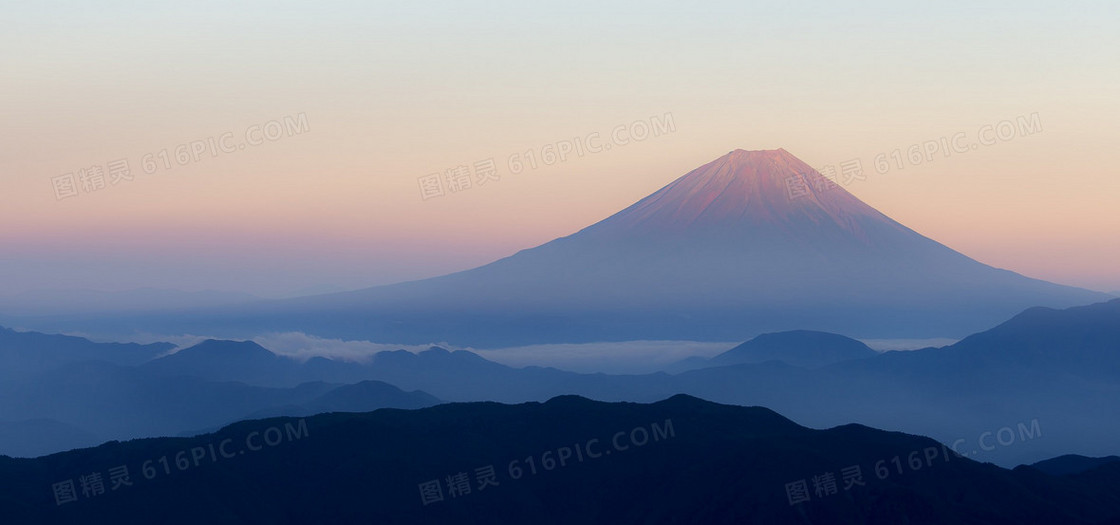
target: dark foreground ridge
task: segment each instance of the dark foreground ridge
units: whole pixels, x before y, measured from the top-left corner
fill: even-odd
[[[1072,476],[1052,476],[1025,466],[1011,471],[955,456],[948,448],[928,438],[850,425],[824,430],[804,428],[765,408],[725,406],[680,395],[654,404],[604,403],[573,396],[517,405],[489,403],[448,404],[420,410],[385,409],[367,413],[333,413],[299,419],[283,418],[239,422],[216,433],[189,438],[144,439],[30,459],[0,458],[0,513],[3,523],[330,524],[355,523],[914,523],[1104,523],[1120,519],[1120,464],[1113,463]]]

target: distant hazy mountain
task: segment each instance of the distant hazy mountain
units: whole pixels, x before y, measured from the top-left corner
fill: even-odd
[[[382,408],[417,409],[436,405],[440,403],[439,399],[421,391],[406,392],[388,383],[367,380],[355,384],[340,386],[300,405],[289,405],[261,410],[248,415],[244,419],[258,419],[267,417],[290,416],[303,416],[331,412],[367,412]]]
[[[410,408],[429,406],[440,401],[424,392],[405,392],[385,383],[367,382],[353,385],[298,381],[301,365],[290,359],[281,357],[250,342],[211,341],[135,366],[139,362],[164,353],[173,345],[98,344],[81,338],[0,330],[0,455],[31,456],[96,444],[101,440],[179,434],[186,431],[215,427],[254,414],[310,414],[326,411],[366,411],[381,407]],[[358,383],[362,374],[351,374]]]
[[[301,331],[322,336],[410,344],[440,341],[477,347],[511,346],[537,343],[642,340],[742,341],[760,333],[800,329],[839,332],[863,338],[959,337],[986,328],[1030,306],[1064,307],[1104,300],[1107,294],[1048,283],[984,265],[907,228],[857,199],[784,150],[752,151],[736,150],[692,171],[626,209],[583,230],[475,269],[435,278],[349,292],[182,314],[96,322],[124,329],[250,337],[264,331]]]
[[[323,385],[313,388],[274,389],[229,382],[215,382],[193,377],[165,377],[144,373],[141,369],[91,361],[66,366],[19,380],[0,383],[0,420],[16,421],[37,418],[48,418],[72,425],[105,439],[121,439],[146,436],[175,435],[186,430],[211,427],[233,421],[266,407],[304,403],[339,385]],[[11,445],[21,449],[20,443],[0,443],[1,447]],[[10,453],[6,449],[0,448],[0,454]]]
[[[1120,464],[1120,456],[1094,457],[1089,457],[1070,454],[1038,462],[1031,465],[1030,466],[1051,475],[1060,476],[1079,474],[1085,472],[1110,464]]]
[[[708,366],[719,366],[770,361],[781,361],[792,365],[812,368],[847,360],[873,357],[879,354],[861,342],[838,334],[803,330],[763,334],[706,361]]]
[[[28,382],[0,385],[0,455],[31,456],[58,452],[80,446],[89,446],[108,439],[126,439],[155,436],[173,436],[220,426],[252,416],[301,415],[339,411],[365,411],[381,408],[415,408],[435,405],[439,400],[423,392],[405,392],[384,383],[368,382],[355,385],[344,385],[316,382],[289,388],[268,388],[233,382],[213,382],[191,377],[159,377],[135,368],[93,363],[84,363],[39,376]]]
[[[173,349],[174,345],[167,343],[158,343],[146,345],[114,343],[96,343],[84,338],[70,336],[17,331],[0,327],[0,379],[10,378],[15,379],[73,363],[95,360],[124,365],[136,365],[152,359]]]
[[[1028,365],[1043,369],[1050,367],[1069,369],[1074,368],[1079,374],[1091,377],[1102,377],[1109,380],[1120,378],[1120,298],[1108,302],[1059,310],[1038,307],[1029,309],[993,328],[967,337],[949,347],[951,352],[992,365],[1022,366]]]
[[[1120,518],[1120,469],[1091,471],[1092,477],[1047,475],[1031,467],[1010,471],[955,456],[945,446],[927,438],[851,425],[821,431],[802,427],[765,408],[723,406],[680,395],[652,405],[600,403],[572,396],[514,406],[487,403],[451,404],[415,411],[383,410],[370,413],[246,421],[205,436],[114,443],[33,460],[0,459],[0,513],[12,523],[244,523],[484,523],[491,524],[752,523],[1073,524],[1114,522]],[[122,466],[128,470],[130,484],[111,489],[111,468],[120,476]],[[105,482],[104,492],[82,490],[96,473]],[[76,488],[72,500],[66,490],[68,481]]]
[[[300,365],[292,359],[280,356],[251,341],[238,342],[233,341],[207,340],[195,345],[146,363],[141,368],[146,372],[159,375],[183,375],[204,378],[211,381],[237,381],[264,386],[297,384],[301,382],[298,372]]]
[[[385,407],[400,408],[422,408],[438,404],[440,400],[422,391],[403,392],[396,387],[380,381],[363,381],[357,384],[340,386],[307,403],[308,413],[312,414],[326,412],[365,412]]]

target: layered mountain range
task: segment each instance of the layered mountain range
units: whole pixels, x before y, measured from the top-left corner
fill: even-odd
[[[1120,298],[1108,302],[1062,310],[1031,308],[997,326],[947,347],[876,353],[858,341],[837,334],[803,331],[763,334],[710,359],[693,359],[669,366],[674,373],[631,375],[586,374],[541,367],[512,368],[486,359],[488,353],[434,348],[417,353],[401,350],[379,352],[362,363],[317,357],[302,361],[274,353],[252,342],[208,341],[167,354],[168,345],[122,345],[90,342],[77,338],[0,330],[0,361],[8,365],[0,382],[0,454],[31,456],[118,439],[199,432],[247,417],[308,414],[334,410],[357,411],[383,407],[412,408],[445,402],[493,401],[517,403],[574,394],[607,401],[649,402],[684,393],[723,403],[765,406],[808,426],[820,427],[856,423],[931,436],[953,446],[971,458],[1010,466],[1066,454],[1105,456],[1117,454],[1115,436],[1120,429],[1120,328]]]

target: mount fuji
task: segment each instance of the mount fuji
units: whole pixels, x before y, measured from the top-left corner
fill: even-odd
[[[1066,307],[1107,300],[1106,294],[1046,282],[982,264],[912,230],[867,205],[783,149],[764,151],[736,150],[695,169],[629,207],[578,232],[471,270],[439,277],[347,292],[207,310],[205,314],[164,317],[167,329],[247,337],[262,331],[302,331],[321,336],[416,344],[438,341],[482,347],[543,343],[644,340],[742,341],[760,333],[798,329],[836,332],[862,338],[921,337],[959,337],[985,329],[1031,306]]]

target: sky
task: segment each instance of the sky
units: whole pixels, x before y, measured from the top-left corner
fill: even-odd
[[[695,5],[676,2],[315,2],[167,3],[5,2],[0,8],[0,296],[42,289],[128,290],[138,288],[233,291],[273,297],[349,289],[427,277],[476,266],[568,234],[609,216],[682,175],[734,149],[785,149],[821,171],[835,169],[849,192],[911,228],[987,264],[1048,280],[1106,291],[1120,290],[1120,165],[1115,159],[1120,133],[1120,4],[1113,2],[850,2],[735,2]],[[445,176],[464,172],[472,185],[449,187]]]

